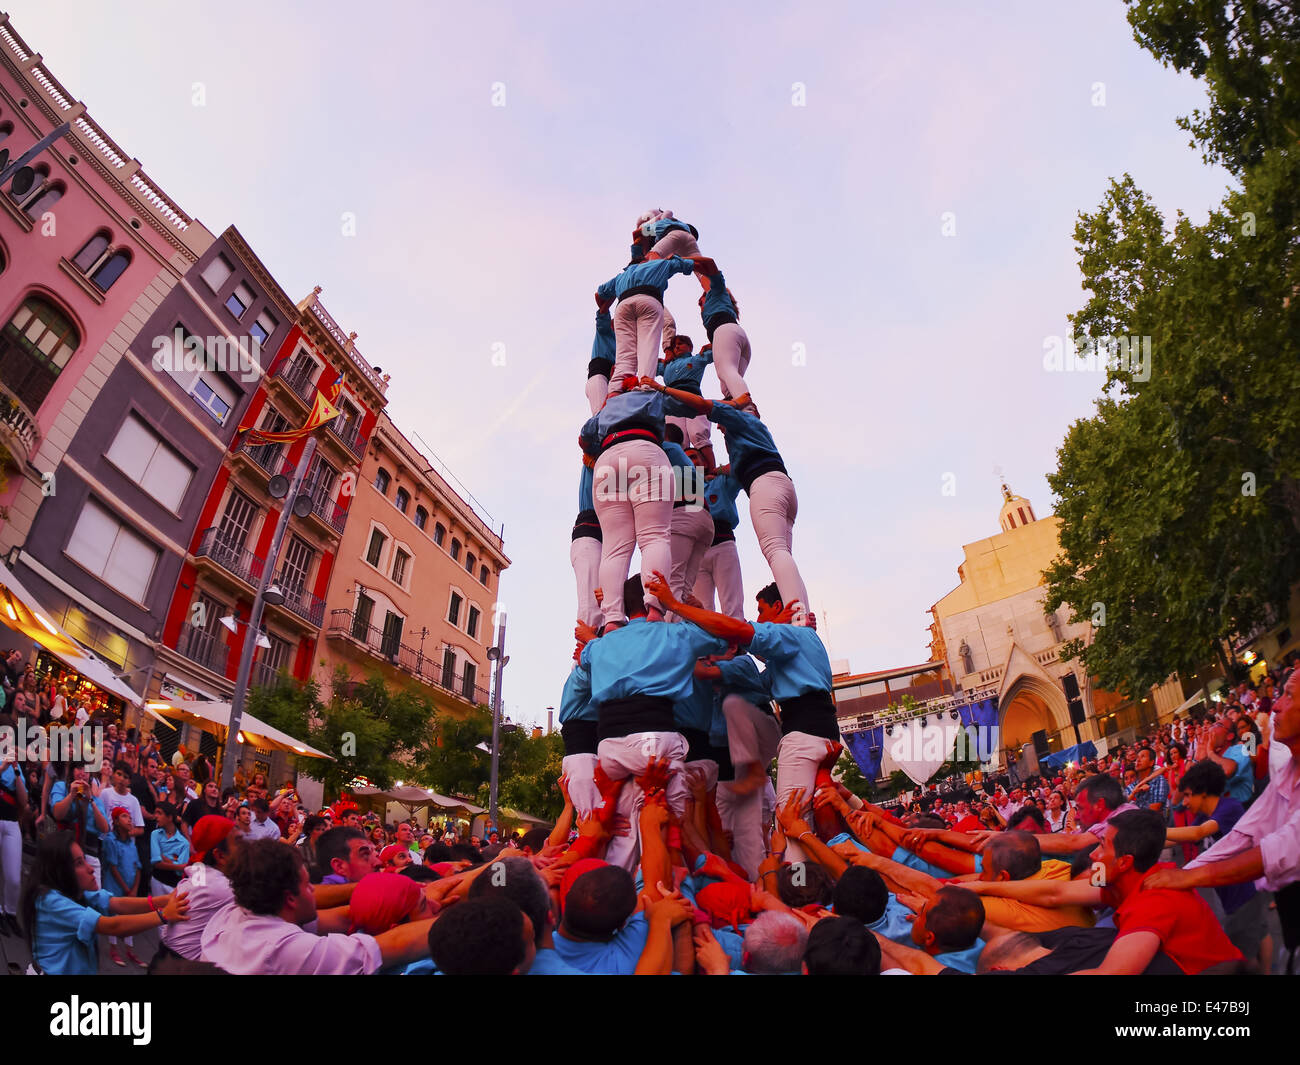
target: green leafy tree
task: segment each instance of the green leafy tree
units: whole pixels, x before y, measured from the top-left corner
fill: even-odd
[[[1102,686],[1134,696],[1176,671],[1191,671],[1219,653],[1220,641],[1266,622],[1283,609],[1300,574],[1300,309],[1296,254],[1300,213],[1300,157],[1297,153],[1297,21],[1279,4],[1164,3],[1131,1],[1129,15],[1139,42],[1165,61],[1205,79],[1211,109],[1183,121],[1209,158],[1222,162],[1240,179],[1202,226],[1179,214],[1171,226],[1129,175],[1112,182],[1098,211],[1080,216],[1075,235],[1088,301],[1070,320],[1078,337],[1150,337],[1150,357],[1113,358],[1095,415],[1072,425],[1058,454],[1058,470],[1048,478],[1059,504],[1061,554],[1047,572],[1047,610],[1069,603],[1075,621],[1092,621],[1094,642],[1070,641],[1061,654],[1081,659]]]

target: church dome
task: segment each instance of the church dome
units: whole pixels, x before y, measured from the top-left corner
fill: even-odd
[[[1012,492],[1006,483],[1002,483],[1001,489],[1004,500],[999,516],[1000,531],[1007,532],[1031,523],[1036,520],[1031,504],[1027,499]]]

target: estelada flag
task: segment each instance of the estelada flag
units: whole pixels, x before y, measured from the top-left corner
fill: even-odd
[[[317,393],[313,407],[305,424],[298,429],[275,432],[267,432],[256,429],[248,429],[247,441],[251,443],[284,442],[296,440],[306,435],[340,414],[340,410],[322,393]]]

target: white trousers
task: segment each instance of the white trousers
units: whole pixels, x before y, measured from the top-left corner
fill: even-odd
[[[700,255],[700,250],[696,240],[689,231],[680,229],[669,230],[649,251],[661,258],[676,256],[684,258],[692,258]]]
[[[781,739],[779,725],[771,714],[765,713],[740,695],[730,694],[723,698],[722,709],[727,725],[729,753],[738,778],[742,776],[746,765],[757,762],[766,770],[776,755]],[[744,869],[751,880],[757,877],[758,867],[766,852],[764,813],[765,794],[770,785],[770,780],[765,786],[745,795],[736,795],[731,784],[718,784],[717,803],[724,827],[732,836],[732,858]],[[724,814],[724,796],[727,810]]]
[[[739,323],[724,323],[714,331],[713,341],[714,367],[724,398],[733,398],[750,391],[743,376],[749,364],[751,352],[749,338]]]
[[[600,374],[588,376],[585,388],[585,392],[588,399],[592,415],[598,414],[605,402],[610,386],[610,379]]]
[[[595,783],[594,774],[598,760],[595,754],[565,755],[562,761],[562,773],[568,777],[568,785],[569,795],[573,803],[576,815],[579,819],[588,817],[601,803],[600,793]]]
[[[678,599],[682,599],[685,593],[693,590],[702,561],[712,542],[714,531],[714,524],[707,508],[701,506],[697,508],[689,506],[675,507],[672,512],[670,538],[672,565],[669,583],[673,593]]]
[[[776,791],[778,807],[783,806],[790,794],[797,789],[804,789],[803,801],[799,815],[811,825],[810,819],[817,769],[826,756],[828,739],[800,732],[790,732],[781,739],[777,753],[777,768]],[[786,861],[792,863],[804,860],[804,850],[791,838],[787,842]]]
[[[16,821],[2,821],[0,825],[0,872],[3,876],[3,888],[0,900],[0,911],[7,915],[17,916],[22,878],[22,840],[20,824]]]
[[[571,541],[570,558],[576,581],[577,595],[577,619],[598,629],[602,621],[602,612],[595,596],[595,590],[599,585],[599,573],[602,551],[602,542],[586,536]]]
[[[616,359],[609,390],[616,392],[622,390],[622,378],[627,375],[642,377],[654,377],[661,352],[660,345],[664,308],[661,302],[646,294],[639,294],[619,300],[612,319],[616,344]]]
[[[736,544],[733,539],[708,547],[702,559],[694,587],[694,595],[710,610],[718,610],[722,613],[744,621],[744,594],[741,570]],[[715,590],[718,604],[715,606]]]
[[[771,471],[760,476],[752,483],[749,493],[749,511],[760,549],[771,570],[784,604],[798,600],[800,607],[795,616],[795,623],[800,623],[809,606],[806,588],[792,554],[792,533],[798,509],[798,503],[794,485],[788,475],[779,471]]]
[[[633,873],[640,859],[639,816],[644,797],[640,788],[632,778],[643,773],[653,759],[669,758],[672,774],[667,790],[669,808],[680,818],[684,813],[688,790],[684,774],[683,760],[687,751],[687,742],[679,732],[644,732],[602,740],[598,746],[598,758],[602,769],[611,780],[627,780],[620,793],[617,806],[620,815],[627,818],[630,828],[629,835],[612,838],[606,853],[606,860]]]
[[[685,442],[682,447],[704,448],[711,445],[711,423],[706,415],[700,415],[689,418],[674,416],[665,417],[666,422],[676,425],[682,431]]]
[[[725,696],[722,703],[722,711],[726,721],[729,754],[739,776],[743,766],[756,762],[766,770],[777,755],[781,742],[780,726],[774,717],[755,706],[741,695],[732,693]]]
[[[660,446],[649,440],[631,440],[608,449],[598,458],[594,471],[593,491],[595,508],[602,532],[603,542],[599,574],[603,597],[603,618],[606,623],[624,620],[623,584],[627,577],[634,547],[639,549],[643,581],[657,570],[667,576],[673,569],[670,536],[673,507],[674,483],[672,468]],[[657,607],[661,606],[654,597],[646,595],[646,605]]]

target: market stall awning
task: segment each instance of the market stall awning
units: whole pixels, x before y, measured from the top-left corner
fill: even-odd
[[[499,810],[501,817],[512,821],[535,825],[541,827],[548,827],[554,824],[554,822],[523,813],[514,809],[505,807],[501,807]]]
[[[165,702],[156,701],[146,704],[146,708],[164,717],[186,722],[222,736],[229,727],[232,705],[228,702],[192,700],[173,700]],[[245,711],[241,718],[240,731],[246,742],[261,749],[277,749],[305,756],[334,760],[332,757],[265,723]]]
[[[369,787],[359,787],[350,789],[350,794],[355,797],[381,799],[409,806],[429,805],[449,810],[463,809],[472,814],[484,812],[481,808],[458,799],[440,794],[431,790],[411,785],[384,789]]]
[[[135,706],[141,706],[141,697],[117,677],[112,667],[80,644],[61,627],[51,622],[36,599],[21,583],[7,566],[0,562],[0,621],[10,629],[33,640],[97,687]]]

